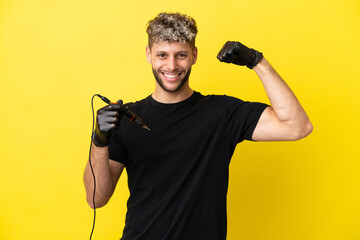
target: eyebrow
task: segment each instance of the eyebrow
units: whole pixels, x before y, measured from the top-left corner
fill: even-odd
[[[181,51],[177,52],[177,54],[188,54],[190,52],[186,51]]]
[[[180,51],[178,52],[174,53],[176,54],[189,54],[189,52],[187,51]],[[155,54],[166,54],[169,52],[163,51],[156,51]]]

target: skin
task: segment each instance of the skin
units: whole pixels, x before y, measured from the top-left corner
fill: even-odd
[[[293,141],[301,139],[309,135],[312,131],[313,127],[306,113],[294,94],[285,82],[268,62],[264,57],[253,69],[257,74],[263,85],[271,104],[271,107],[266,108],[261,116],[251,138],[255,141]]]
[[[156,85],[152,97],[159,102],[166,103],[174,103],[182,101],[191,96],[193,92],[189,85],[188,79],[192,65],[196,64],[197,56],[197,48],[192,49],[189,43],[182,44],[178,42],[166,42],[155,43],[150,47],[146,46],[146,55],[147,61],[151,64],[156,81]],[[166,77],[166,74],[175,75],[178,77],[172,78]]]
[[[95,207],[99,208],[107,204],[113,193],[116,185],[118,181],[125,166],[124,164],[114,161],[109,159],[108,147],[97,147],[92,143],[91,160],[96,180]],[[90,207],[94,209],[93,199],[93,195],[94,185],[92,173],[90,167],[88,160],[86,165],[83,178],[86,191],[86,195],[87,201]]]
[[[307,115],[294,94],[284,81],[270,65],[264,57],[253,69],[256,73],[261,81],[265,89],[272,106],[265,109],[260,118],[253,134],[252,139],[256,141],[292,141],[300,139],[311,133],[312,129],[312,125]],[[174,103],[182,101],[191,96],[193,92],[189,85],[189,76],[192,65],[196,63],[198,53],[197,48],[192,49],[188,43],[182,44],[175,42],[162,42],[154,44],[150,47],[146,46],[146,55],[147,61],[151,64],[156,81],[156,85],[152,96],[156,101],[164,103]],[[92,145],[91,159],[95,174],[97,184],[95,197],[95,204],[96,208],[104,206],[108,202],[112,195],[119,178],[125,166],[121,163],[109,159],[108,151],[108,147],[98,147]],[[90,168],[89,163],[87,163],[84,174],[84,183],[89,206],[93,208],[93,177]]]

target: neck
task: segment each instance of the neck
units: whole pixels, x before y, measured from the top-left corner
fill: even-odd
[[[192,95],[194,91],[189,87],[185,87],[185,86],[181,89],[175,92],[169,92],[162,90],[164,89],[159,90],[160,86],[156,86],[156,88],[155,90],[152,94],[152,98],[157,101],[163,103],[175,103],[180,102],[188,98]]]

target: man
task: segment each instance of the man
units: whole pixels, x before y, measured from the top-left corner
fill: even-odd
[[[96,178],[95,206],[93,202],[93,178],[88,164],[85,169],[84,180],[89,205],[94,208],[104,206],[108,201],[124,168],[127,170],[130,195],[127,206],[126,223],[123,234],[122,240],[163,240],[167,239],[176,240],[221,240],[226,239],[227,222],[226,215],[226,198],[228,183],[228,166],[236,145],[243,140],[264,141],[297,140],[307,136],[312,130],[312,126],[304,110],[290,89],[265,59],[260,52],[250,49],[238,42],[227,42],[219,52],[218,59],[222,62],[244,65],[256,72],[263,84],[272,106],[260,103],[245,102],[233,97],[212,95],[204,96],[189,87],[189,77],[192,65],[196,63],[198,53],[194,43],[197,32],[195,21],[190,17],[180,14],[161,13],[147,24],[148,44],[146,48],[146,58],[151,65],[156,82],[155,91],[148,97],[135,103],[125,104],[129,109],[144,119],[151,132],[133,125],[121,116],[125,107],[120,104],[111,104],[98,111],[96,129],[93,138],[93,145],[91,159]]]

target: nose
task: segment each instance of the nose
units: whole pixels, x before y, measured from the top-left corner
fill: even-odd
[[[169,71],[175,71],[173,70],[177,69],[177,63],[175,57],[173,57],[173,56],[169,58],[167,63],[167,67]]]

